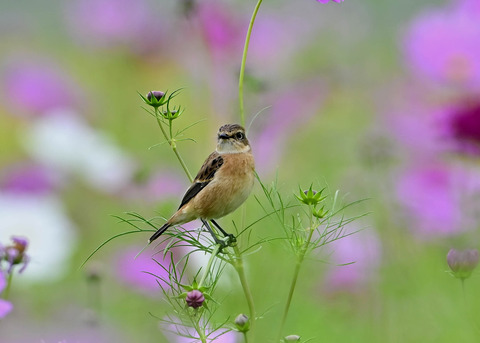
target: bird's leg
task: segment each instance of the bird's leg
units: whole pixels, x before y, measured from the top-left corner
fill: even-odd
[[[202,219],[201,220],[202,222],[207,229],[209,231],[213,238],[216,244],[218,244],[222,246],[222,248],[227,246],[227,243],[223,240],[219,239],[206,220]]]
[[[227,233],[215,220],[211,219],[211,221],[221,232],[224,236],[224,237],[228,237],[230,238],[230,242],[236,242],[236,237],[232,234]]]

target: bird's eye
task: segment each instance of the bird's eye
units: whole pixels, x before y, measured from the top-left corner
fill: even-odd
[[[235,134],[235,138],[238,140],[242,140],[246,137],[245,136],[242,132],[238,132]]]

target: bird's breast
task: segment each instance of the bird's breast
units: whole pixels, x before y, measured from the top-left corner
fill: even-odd
[[[222,155],[224,162],[222,166],[216,173],[214,178],[198,195],[195,200],[195,206],[201,217],[209,219],[220,218],[237,209],[248,197],[253,187],[254,181],[254,161],[253,156],[249,153],[243,153],[239,154],[226,154]]]

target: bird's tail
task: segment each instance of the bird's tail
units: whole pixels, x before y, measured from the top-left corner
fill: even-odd
[[[152,235],[148,241],[148,245],[149,244],[152,242],[164,233],[164,232],[172,225],[167,222],[168,223],[166,223]]]

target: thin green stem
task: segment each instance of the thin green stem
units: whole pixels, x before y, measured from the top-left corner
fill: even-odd
[[[248,337],[247,332],[243,332],[244,340],[245,343],[248,343]]]
[[[253,331],[255,324],[256,316],[255,307],[252,294],[247,280],[244,268],[242,255],[237,246],[236,245],[233,247],[235,254],[234,261],[233,265],[239,277],[249,309],[250,319],[250,331]]]
[[[244,81],[245,67],[247,56],[253,25],[255,21],[257,13],[258,13],[262,0],[258,0],[253,13],[248,27],[247,34],[245,40],[244,48],[242,58],[239,79],[239,100],[240,110],[241,124],[245,127],[245,119],[244,106],[243,91]]]
[[[8,274],[7,283],[6,287],[3,293],[4,293],[4,297],[3,297],[6,301],[9,297],[10,291],[12,283],[13,277],[13,268]]]
[[[165,138],[172,149],[188,178],[190,182],[193,182],[193,177],[189,171],[187,166],[183,159],[180,155],[177,149],[175,139],[173,138],[172,129],[172,121],[169,121],[169,130],[170,136],[168,135],[163,126],[163,124],[160,118],[160,114],[158,109],[156,106],[155,111],[155,115],[158,125],[160,128]]]
[[[206,343],[207,341],[207,339],[203,330],[202,331],[197,320],[192,320],[194,327],[197,332],[202,343]]]
[[[198,285],[199,288],[201,288],[205,281],[207,276],[209,273],[214,259],[219,252],[221,248],[221,246],[222,245],[218,244],[214,247],[216,248],[213,250],[208,262],[207,266]]]
[[[280,327],[278,335],[277,342],[280,341],[281,335],[283,331],[284,327],[291,303],[298,278],[299,273],[301,268],[302,261],[298,260],[295,267],[293,276],[288,295],[286,304],[284,310]]]
[[[306,254],[310,245],[314,230],[314,218],[313,213],[314,209],[312,205],[309,205],[309,230],[306,242],[304,243],[297,256],[297,262],[294,271],[293,276],[288,295],[281,322],[277,338],[279,342],[283,331],[288,314],[293,296],[296,286],[300,270]]]

